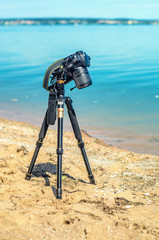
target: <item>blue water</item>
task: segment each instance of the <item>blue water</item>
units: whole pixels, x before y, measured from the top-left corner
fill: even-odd
[[[81,128],[91,131],[98,130],[106,137],[108,132],[119,133],[126,137],[133,135],[138,136],[150,136],[158,140],[159,132],[159,26],[111,26],[81,25],[79,26],[0,26],[0,113],[2,117],[29,122],[40,125],[47,106],[48,96],[48,92],[42,88],[43,77],[48,67],[54,62],[59,59],[67,56],[79,50],[86,51],[91,57],[91,67],[88,69],[93,81],[93,85],[87,88],[80,90],[76,89],[70,93],[69,89],[75,85],[73,81],[66,86],[66,95],[71,96],[78,116]],[[65,116],[66,126],[69,120]]]

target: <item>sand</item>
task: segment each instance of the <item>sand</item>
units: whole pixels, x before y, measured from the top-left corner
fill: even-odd
[[[87,174],[79,148],[72,132],[64,132],[63,176],[62,177],[63,196],[62,200],[57,200],[55,196],[56,182],[56,142],[57,136],[55,130],[49,130],[39,154],[34,170],[31,181],[26,181],[25,176],[35,147],[35,143],[38,136],[39,128],[28,124],[6,120],[0,120],[0,226],[0,240],[8,239],[17,240],[49,240],[54,239],[58,240],[62,239],[81,240],[89,239],[94,240],[119,239],[117,240],[140,239],[148,240],[153,239],[159,239],[159,156],[137,154],[107,145],[98,139],[89,136],[83,132],[83,138],[88,156],[96,181],[96,185],[89,184]]]

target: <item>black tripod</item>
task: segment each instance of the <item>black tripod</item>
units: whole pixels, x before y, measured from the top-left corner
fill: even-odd
[[[29,180],[31,179],[32,170],[33,170],[40,148],[41,147],[43,143],[43,139],[45,138],[49,125],[54,125],[54,124],[56,120],[56,109],[57,107],[58,117],[58,128],[57,149],[57,183],[56,198],[58,199],[62,199],[62,165],[63,143],[63,121],[64,103],[66,104],[68,113],[74,133],[76,138],[78,142],[78,145],[81,151],[91,184],[95,184],[95,182],[87,156],[84,146],[84,142],[82,141],[82,137],[81,133],[75,113],[72,105],[72,101],[69,97],[65,97],[64,94],[64,81],[60,80],[60,81],[55,83],[49,94],[48,108],[42,124],[40,132],[38,141],[36,143],[36,147],[29,167],[28,171],[26,175],[26,179]]]

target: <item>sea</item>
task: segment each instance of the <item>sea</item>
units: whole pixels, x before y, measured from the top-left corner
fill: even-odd
[[[80,50],[86,52],[91,58],[91,63],[89,68],[88,68],[93,84],[87,88],[70,90],[75,84],[73,80],[65,86],[66,95],[72,98],[74,107],[79,123],[81,129],[93,137],[101,139],[107,144],[138,153],[154,154],[159,155],[159,25],[47,25],[39,25],[37,26],[0,26],[0,118],[5,118],[34,124],[40,126],[46,111],[48,103],[48,93],[42,86],[44,75],[49,66],[56,61]],[[65,108],[64,125],[64,130],[71,130],[70,122]]]

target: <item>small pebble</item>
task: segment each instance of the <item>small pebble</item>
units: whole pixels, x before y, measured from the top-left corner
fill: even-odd
[[[126,205],[125,208],[127,208],[127,209],[132,207],[132,205]]]
[[[149,194],[150,193],[145,193],[142,195],[148,196]]]

